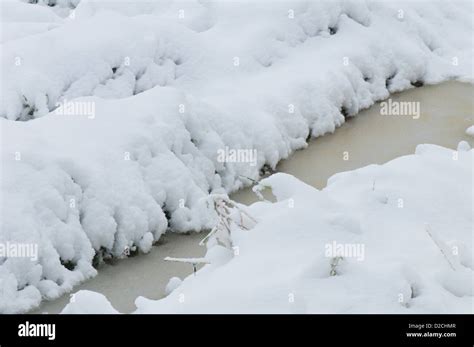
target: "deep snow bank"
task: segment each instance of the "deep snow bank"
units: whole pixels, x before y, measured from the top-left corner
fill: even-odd
[[[365,313],[473,313],[472,190],[473,149],[459,152],[432,145],[419,145],[415,154],[398,158],[383,165],[371,165],[357,170],[337,174],[330,179],[326,189],[319,191],[286,174],[276,174],[261,181],[261,186],[271,187],[278,200],[276,203],[260,202],[251,205],[247,210],[259,223],[249,231],[235,231],[233,236],[234,246],[238,251],[227,261],[216,254],[223,249],[219,246],[210,246],[207,257],[212,261],[194,276],[189,276],[165,299],[154,301],[141,297],[136,300],[137,313]],[[107,300],[99,294],[80,291],[75,296],[75,301],[67,305],[63,313],[99,312],[101,307],[107,307]],[[337,256],[344,257],[335,262]]]
[[[242,176],[257,178],[263,165],[273,166],[296,149],[304,147],[309,135],[318,136],[331,131],[343,123],[345,115],[353,115],[394,91],[405,89],[418,82],[434,83],[450,78],[472,79],[472,7],[470,2],[421,2],[417,3],[373,1],[237,3],[80,1],[74,12],[57,11],[43,6],[10,1],[3,2],[2,24],[25,28],[24,23],[44,23],[2,40],[2,91],[0,98],[2,145],[1,199],[2,209],[0,242],[38,244],[39,255],[37,260],[14,257],[0,259],[0,312],[24,311],[38,304],[42,297],[53,298],[71,289],[74,284],[96,274],[91,265],[95,255],[120,255],[135,246],[146,252],[169,225],[176,231],[199,230],[211,227],[214,219],[205,200],[209,192],[233,191],[249,183]],[[225,148],[258,150],[256,165],[218,161],[217,152]],[[29,5],[26,19],[18,9]]]

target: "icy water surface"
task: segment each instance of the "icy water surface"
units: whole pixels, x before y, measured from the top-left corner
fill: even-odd
[[[134,302],[138,296],[144,296],[151,299],[161,299],[164,295],[164,290],[170,278],[176,276],[182,279],[193,272],[192,265],[183,263],[163,261],[164,257],[200,257],[205,255],[205,248],[198,245],[199,241],[206,235],[194,233],[188,235],[172,233],[167,233],[161,237],[157,245],[147,254],[143,254],[116,261],[111,264],[104,264],[99,267],[97,276],[75,287],[72,293],[85,289],[103,293],[119,312],[129,313],[136,309]],[[39,308],[35,309],[30,313],[59,313],[69,301],[71,294],[67,294],[55,300],[43,302]]]
[[[459,141],[464,140],[468,142],[473,146],[474,139],[465,134],[465,130],[474,123],[474,85],[457,82],[447,82],[437,85],[413,89],[395,94],[390,97],[392,102],[418,102],[420,111],[419,118],[416,114],[405,116],[381,115],[381,106],[379,102],[370,108],[361,112],[356,116],[347,119],[345,124],[339,128],[333,133],[314,139],[306,149],[295,152],[289,159],[281,161],[277,167],[277,171],[291,174],[303,181],[319,189],[324,188],[329,177],[336,173],[351,170],[371,164],[381,164],[403,155],[413,154],[417,145],[423,143],[436,144],[455,149]],[[240,202],[248,204],[257,201],[253,193],[248,189],[234,193],[233,198]],[[416,111],[416,106],[411,109]]]
[[[278,165],[277,171],[289,173],[309,184],[321,189],[325,186],[328,178],[338,172],[350,170],[374,163],[383,163],[402,155],[413,154],[417,144],[424,143],[436,144],[455,149],[458,142],[463,139],[473,145],[472,139],[465,134],[465,129],[474,124],[474,89],[473,85],[456,82],[448,82],[435,86],[427,86],[391,95],[393,112],[393,102],[413,102],[410,115],[381,115],[381,107],[378,103],[355,117],[347,119],[346,123],[334,133],[313,140],[305,150],[298,151]],[[167,256],[178,257],[199,257],[204,255],[206,249],[197,245],[204,235],[194,234],[186,235],[166,234],[149,254],[141,255],[104,265],[99,270],[98,276],[76,287],[73,292],[83,289],[93,290],[105,294],[115,308],[121,312],[132,312],[135,308],[134,301],[139,295],[152,299],[163,298],[165,285],[172,276],[183,278],[192,273],[192,266],[182,263],[166,262],[162,259]],[[69,293],[60,298],[43,304],[31,313],[59,313],[69,300]],[[249,188],[231,195],[234,200],[247,204],[257,200]]]

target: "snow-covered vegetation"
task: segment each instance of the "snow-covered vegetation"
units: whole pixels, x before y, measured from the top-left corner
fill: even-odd
[[[420,313],[472,313],[473,302],[472,201],[472,176],[473,150],[455,151],[433,145],[419,145],[415,154],[398,158],[383,165],[372,165],[353,171],[337,174],[329,180],[327,188],[320,191],[288,175],[279,173],[262,180],[257,189],[270,189],[277,199],[276,203],[258,202],[245,209],[259,221],[251,230],[233,228],[232,238],[234,247],[231,253],[222,246],[210,243],[206,257],[211,264],[187,278],[164,299],[155,301],[141,297],[136,300],[137,313]],[[98,303],[106,308],[107,300],[98,294],[79,291],[63,312],[86,313]]]
[[[1,127],[1,210],[0,243],[37,244],[39,253],[36,260],[23,257],[0,257],[0,312],[23,312],[39,304],[42,299],[51,299],[71,290],[74,285],[96,274],[93,263],[107,257],[122,257],[133,251],[147,252],[167,229],[177,232],[211,230],[217,218],[208,198],[210,194],[230,193],[259,178],[261,168],[274,168],[278,161],[306,145],[308,139],[333,131],[349,117],[395,91],[454,78],[472,82],[472,4],[468,2],[345,1],[221,2],[181,1],[40,1],[34,2],[7,0],[2,2],[0,123]],[[255,162],[219,161],[217,152],[226,148],[257,151]],[[278,247],[270,236],[268,248],[283,259],[293,236],[288,230]],[[333,220],[340,233],[355,226],[341,210]],[[377,178],[373,195],[383,191],[383,179]],[[384,234],[405,232],[383,227]],[[308,302],[309,310],[320,307],[314,302]],[[461,230],[458,237],[466,243],[465,232]],[[362,185],[346,186],[349,193]],[[336,267],[348,266],[343,259]],[[316,233],[306,237],[325,237]],[[255,232],[256,238],[266,234]],[[289,258],[298,258],[299,251]]]

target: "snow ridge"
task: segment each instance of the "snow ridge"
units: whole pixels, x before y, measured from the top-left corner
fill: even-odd
[[[42,298],[54,298],[70,290],[76,284],[96,274],[93,262],[108,256],[126,256],[129,251],[147,251],[168,227],[177,232],[210,229],[215,221],[207,200],[208,193],[229,193],[251,183],[245,177],[258,179],[262,167],[275,167],[278,161],[305,146],[308,139],[334,131],[345,119],[394,92],[425,83],[435,83],[450,79],[472,80],[472,7],[470,2],[404,2],[366,1],[241,3],[81,1],[73,12],[66,6],[60,12],[43,6],[7,1],[1,7],[13,9],[2,17],[2,23],[15,26],[43,21],[47,24],[2,39],[2,91],[0,95],[2,212],[0,242],[34,243],[39,245],[39,260],[0,257],[0,279],[3,290],[0,299],[0,312],[23,312],[39,304]],[[257,150],[257,165],[217,161],[217,150],[227,148]],[[74,106],[88,105],[93,113],[79,114]],[[17,10],[21,5],[31,17],[23,20]],[[66,112],[70,102],[73,112]]]

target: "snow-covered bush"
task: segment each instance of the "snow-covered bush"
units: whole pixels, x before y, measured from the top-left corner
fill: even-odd
[[[435,83],[452,78],[472,80],[472,6],[467,2],[343,1],[234,2],[166,1],[56,1],[56,7],[9,0],[2,2],[2,27],[1,66],[2,72],[0,100],[1,152],[1,219],[0,242],[30,243],[38,245],[39,257],[35,259],[0,258],[0,312],[21,312],[39,304],[41,298],[54,298],[70,290],[75,284],[97,274],[91,263],[102,256],[123,256],[125,250],[135,247],[144,252],[169,228],[177,232],[212,229],[216,216],[206,203],[208,195],[232,192],[249,183],[244,177],[258,179],[261,167],[275,168],[278,161],[305,146],[307,139],[333,131],[352,115],[394,92],[425,83]],[[257,155],[254,163],[217,160],[217,152],[225,148],[255,150]]]

